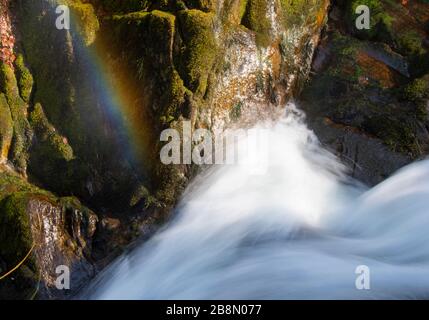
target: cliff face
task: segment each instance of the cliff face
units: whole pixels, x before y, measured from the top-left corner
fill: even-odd
[[[429,153],[429,122],[428,117],[429,103],[429,65],[428,40],[429,4],[425,1],[396,2],[379,0],[380,1],[335,1],[330,14],[330,21],[314,59],[312,76],[301,96],[300,105],[307,113],[311,125],[322,142],[347,163],[349,164],[355,177],[370,185],[378,183],[409,162],[423,157]],[[361,3],[368,4],[372,13],[372,24],[369,30],[357,30],[354,25],[355,18],[354,9]]]
[[[275,117],[279,109],[307,75],[313,52],[317,43],[320,31],[325,21],[328,1],[259,1],[248,1],[166,2],[162,4],[155,2],[148,6],[150,12],[144,11],[116,14],[99,31],[114,35],[108,42],[116,45],[118,58],[113,62],[117,65],[127,65],[128,75],[140,83],[139,98],[152,112],[144,117],[151,118],[156,140],[159,136],[159,130],[170,127],[180,129],[181,120],[191,120],[193,128],[209,128],[215,133],[222,132],[226,127],[251,122],[266,117]],[[150,162],[155,164],[152,179],[155,196],[169,208],[177,197],[177,190],[183,189],[193,171],[191,166],[158,166],[158,148]],[[107,9],[99,1],[99,8]]]
[[[21,0],[10,2],[1,0],[1,8],[0,133],[0,237],[7,240],[0,245],[0,275],[11,269],[30,251],[30,256],[12,277],[0,284],[0,297],[11,298],[36,296],[40,297],[63,298],[65,293],[54,288],[55,270],[58,265],[69,265],[72,273],[72,293],[95,273],[94,263],[141,234],[149,234],[153,226],[166,218],[181,192],[196,171],[191,165],[165,166],[159,162],[159,132],[166,128],[180,128],[182,120],[190,120],[194,128],[209,128],[218,133],[231,126],[244,126],[266,117],[276,117],[287,98],[299,90],[308,73],[313,53],[326,18],[328,0],[255,0],[151,1],[65,0],[61,1]],[[57,4],[68,4],[72,14],[72,30],[58,30],[55,26]]]

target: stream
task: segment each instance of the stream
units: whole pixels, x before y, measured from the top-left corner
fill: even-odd
[[[306,127],[304,115],[296,108],[290,107],[283,118],[274,124],[258,124],[268,130],[269,143],[266,171],[257,174],[240,165],[213,166],[195,178],[181,199],[175,218],[144,244],[119,258],[101,273],[82,294],[82,298],[97,299],[374,299],[429,298],[429,160],[419,161],[404,168],[380,184],[370,189],[349,177],[345,166],[334,156],[322,147],[313,132]],[[357,283],[359,265],[368,269],[368,289],[358,289]]]

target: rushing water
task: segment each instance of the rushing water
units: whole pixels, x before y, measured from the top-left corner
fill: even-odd
[[[268,167],[264,173],[255,174],[243,166],[227,166],[215,167],[195,179],[182,199],[176,218],[145,244],[119,259],[100,275],[84,294],[84,298],[101,299],[323,299],[402,298],[429,297],[429,161],[422,161],[409,166],[379,185],[369,190],[347,177],[345,168],[336,158],[322,148],[313,134],[306,126],[301,115],[295,110],[269,129]],[[359,265],[368,265],[370,290],[357,290],[355,283],[358,275],[354,272]]]

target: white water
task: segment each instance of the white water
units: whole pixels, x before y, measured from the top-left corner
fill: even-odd
[[[347,178],[344,167],[330,154],[321,148],[317,140],[304,124],[301,116],[292,112],[270,130],[269,167],[264,175],[255,175],[242,166],[225,166],[213,169],[196,179],[181,202],[178,215],[168,226],[139,248],[121,258],[100,275],[83,296],[95,299],[333,299],[420,298],[429,297],[429,161],[423,161],[409,166],[373,189],[368,190]],[[360,265],[367,265],[370,269],[370,290],[357,290],[355,268]]]

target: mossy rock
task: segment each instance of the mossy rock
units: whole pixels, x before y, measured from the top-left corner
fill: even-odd
[[[335,55],[335,60],[338,62],[330,65],[324,73],[329,77],[342,81],[346,83],[357,84],[360,76],[362,75],[363,71],[357,62],[358,56],[361,52],[363,47],[362,42],[352,37],[348,37],[338,33],[333,33],[330,45],[330,49]]]
[[[414,80],[403,89],[404,97],[409,100],[415,102],[429,98],[429,76],[424,77],[420,78]]]
[[[4,261],[6,269],[1,272],[3,274],[13,268],[24,259],[32,247],[33,243],[33,239],[29,215],[27,209],[31,195],[25,192],[16,192],[6,197],[0,201],[0,258]],[[31,297],[35,291],[37,283],[37,268],[34,255],[32,253],[15,272],[1,281],[0,290],[0,297],[10,299],[27,299]],[[0,183],[2,179],[0,173]]]
[[[93,88],[88,85],[90,81],[86,71],[87,61],[84,56],[77,64],[76,55],[78,49],[71,33],[64,30],[60,32],[50,26],[55,25],[55,8],[45,7],[39,2],[31,2],[21,1],[16,7],[16,15],[19,20],[22,37],[22,46],[25,53],[25,60],[32,71],[37,88],[33,93],[32,100],[43,105],[42,119],[50,124],[41,126],[35,119],[38,111],[37,104],[30,116],[32,124],[38,135],[34,145],[41,148],[46,147],[48,154],[40,158],[42,164],[54,159],[63,159],[67,161],[75,157],[71,145],[80,153],[87,152],[94,149],[85,134],[84,121],[90,121],[96,116],[96,112],[85,114],[90,106],[95,105],[95,100],[90,95],[94,94]],[[92,129],[92,137],[99,133],[99,127],[96,123]],[[59,171],[65,169],[52,167],[51,171]],[[44,30],[44,32],[34,32],[34,30]],[[36,149],[32,149],[33,157]],[[44,179],[40,175],[37,179]],[[51,50],[46,50],[47,45]],[[87,43],[91,41],[88,37]],[[64,136],[68,138],[67,142]]]
[[[256,41],[259,46],[264,47],[268,46],[270,42],[270,31],[271,25],[269,19],[267,15],[268,9],[268,4],[267,0],[248,0],[246,4],[246,8],[245,13],[243,17],[242,24],[251,30],[255,32],[256,36]]]
[[[81,230],[80,232],[76,230],[71,232],[70,236],[74,236],[78,240],[80,245],[85,250],[89,249],[87,241],[92,239],[85,238],[84,234],[91,237],[94,234],[98,218],[93,211],[83,205],[78,198],[71,196],[68,197],[63,197],[55,199],[55,203],[61,208],[63,213],[70,216],[78,212],[81,220]],[[89,254],[91,252],[86,252]]]
[[[84,181],[88,172],[86,165],[81,163],[76,158],[73,149],[66,138],[63,136],[51,125],[43,111],[42,107],[38,102],[30,114],[30,122],[36,134],[35,142],[29,150],[29,162],[28,171],[31,176],[35,176],[45,186],[61,194],[66,194],[70,192],[69,190],[82,190],[80,181]]]
[[[397,40],[398,48],[401,53],[407,56],[417,56],[421,55],[425,53],[425,49],[423,47],[423,38],[421,35],[414,31],[408,31],[398,35]]]
[[[0,166],[0,261],[5,268],[0,270],[0,274],[10,270],[23,260],[32,247],[35,246],[33,251],[19,268],[2,281],[0,288],[0,298],[11,298],[24,299],[33,298],[37,291],[37,283],[47,279],[40,279],[40,266],[50,262],[54,263],[58,257],[44,257],[45,252],[42,246],[46,243],[43,237],[44,230],[40,229],[42,221],[35,219],[42,214],[39,210],[48,206],[62,211],[63,217],[62,221],[54,219],[50,223],[57,224],[58,232],[63,232],[64,239],[70,239],[72,243],[79,245],[82,250],[72,247],[76,254],[83,259],[83,255],[90,256],[92,250],[89,242],[94,233],[97,218],[91,210],[83,206],[77,198],[73,197],[59,198],[47,191],[38,188],[11,171],[2,171]],[[69,256],[68,250],[70,246],[65,244],[70,241],[59,242],[55,239],[49,239],[54,246],[60,246],[54,251],[59,252],[59,259],[63,254],[66,262]],[[56,265],[52,265],[47,272],[52,274]],[[47,210],[46,215],[52,212]],[[74,223],[78,220],[78,226]]]
[[[133,56],[136,61],[136,73],[141,80],[144,76],[144,72],[158,74],[171,66],[172,44],[175,33],[176,17],[170,13],[157,10],[150,12],[142,11],[134,12],[122,15],[115,15],[112,17],[113,25],[112,27],[115,31],[115,38],[121,39],[126,43],[134,43],[133,47],[125,49],[134,55]],[[123,46],[120,42],[119,46]],[[135,44],[138,44],[137,48]]]
[[[181,78],[177,71],[174,68],[171,73],[166,96],[165,103],[165,107],[160,116],[160,120],[163,125],[165,125],[177,119],[183,112],[181,108],[185,102],[186,95],[192,96],[192,92],[191,92],[184,86],[184,82]]]
[[[71,122],[72,115],[71,111],[73,107],[75,98],[73,96],[76,90],[71,82],[72,71],[72,67],[74,56],[71,34],[65,31],[60,32],[52,27],[55,23],[56,16],[54,9],[50,9],[43,14],[41,4],[36,2],[21,1],[16,14],[20,20],[20,29],[22,36],[22,42],[26,60],[33,73],[34,81],[37,85],[37,89],[34,93],[34,100],[42,103],[49,118],[55,126],[61,127],[67,127]],[[44,30],[44,32],[35,32],[35,30]],[[51,50],[46,50],[46,46],[50,46]]]
[[[14,72],[13,68],[7,64],[3,62],[0,62],[0,90],[5,93],[6,97],[9,99],[11,99],[19,97],[19,92],[18,85]]]
[[[159,98],[159,102],[157,103],[156,114],[162,125],[166,125],[181,114],[186,95],[192,95],[192,92],[186,88],[184,81],[177,70],[182,71],[180,66],[176,67],[173,57],[175,55],[173,43],[177,34],[177,18],[171,13],[158,10],[154,10],[150,12],[142,11],[113,16],[113,27],[116,33],[116,37],[123,39],[125,43],[138,43],[139,47],[127,48],[122,49],[130,53],[131,51],[129,60],[134,61],[135,72],[134,76],[140,81],[156,82],[156,87],[152,93]]]
[[[218,50],[213,29],[213,23],[214,15],[211,13],[206,13],[195,9],[182,11],[178,15],[181,33],[183,37],[184,47],[180,55],[178,69],[181,76],[185,83],[185,86],[195,93],[202,95],[206,92],[208,76],[215,61]]]
[[[0,64],[0,84],[8,104],[13,122],[14,133],[13,135],[11,153],[11,160],[19,170],[25,171],[27,166],[28,156],[28,149],[32,139],[33,133],[26,116],[28,106],[20,96],[17,81],[13,69],[8,65],[2,62]]]
[[[19,259],[25,256],[31,247],[33,242],[30,223],[27,209],[29,198],[29,194],[25,192],[16,192],[3,199],[0,203],[0,253],[12,264],[19,262]]]
[[[46,195],[50,195],[50,193],[41,189],[40,189],[24,180],[21,176],[13,172],[7,171],[0,171],[0,202],[7,196],[13,193],[18,192],[37,193]]]
[[[7,159],[13,136],[13,122],[8,103],[4,94],[0,94],[0,161]]]
[[[73,149],[68,143],[67,139],[59,134],[55,128],[51,125],[45,115],[42,107],[40,103],[37,103],[34,108],[30,115],[30,122],[36,133],[39,139],[40,145],[35,146],[42,149],[41,153],[44,154],[44,158],[61,159],[68,161],[72,160],[74,158]]]
[[[318,16],[320,15],[319,9],[323,1],[315,0],[280,0],[280,2],[283,18],[282,16],[283,23],[288,29],[295,26],[299,27],[306,23],[307,19],[310,19],[312,24],[315,21],[320,24],[323,22],[322,16]]]
[[[19,54],[15,62],[16,71],[17,75],[18,85],[21,97],[26,103],[29,103],[30,98],[33,86],[33,77],[29,70],[26,66],[24,62],[23,54]]]
[[[161,32],[168,35],[169,39],[171,34],[172,35],[173,35],[175,31],[175,16],[172,14],[165,12],[157,10],[153,10],[148,16],[147,18],[150,26],[152,30]]]
[[[76,30],[80,35],[84,44],[88,46],[94,42],[96,38],[96,34],[100,27],[100,25],[93,6],[88,3],[83,3],[80,1],[72,0],[63,0],[64,3],[70,7],[72,15],[74,19],[75,24],[74,26]]]
[[[392,116],[386,113],[368,117],[363,124],[365,131],[376,136],[382,140],[391,150],[414,156],[418,155],[419,151],[417,143],[416,131],[415,124],[412,119],[407,119],[406,117],[396,116]]]
[[[138,185],[134,191],[131,196],[130,203],[129,202],[130,207],[134,207],[137,205],[141,203],[143,204],[145,209],[146,209],[153,205],[158,205],[156,198],[151,195],[149,191],[145,186],[142,185]]]

